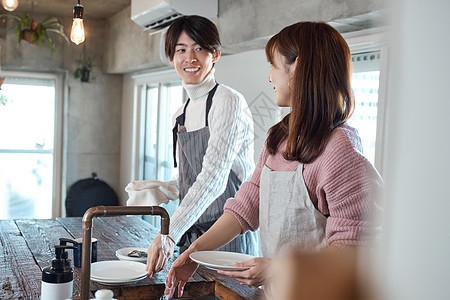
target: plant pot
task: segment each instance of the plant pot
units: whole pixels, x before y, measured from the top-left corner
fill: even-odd
[[[37,37],[33,36],[35,35],[35,32],[32,30],[28,29],[21,31],[22,39],[23,40],[24,40],[31,44],[36,45],[38,45],[38,41]]]
[[[89,82],[90,71],[88,70],[84,70],[82,73],[81,79],[80,77],[81,82]]]

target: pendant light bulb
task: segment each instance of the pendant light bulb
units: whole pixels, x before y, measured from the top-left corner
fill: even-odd
[[[2,6],[3,6],[5,10],[10,11],[14,11],[18,6],[18,0],[2,0]]]
[[[72,42],[73,42],[77,45],[85,41],[85,34],[83,20],[83,6],[78,3],[74,8],[73,12],[74,12],[73,22],[72,26],[71,35],[70,37]]]

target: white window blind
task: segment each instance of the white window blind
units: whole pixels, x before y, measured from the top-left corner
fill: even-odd
[[[355,110],[351,118],[348,123],[357,129],[361,137],[363,149],[363,153],[368,160],[375,164],[375,157],[377,128],[379,84],[380,78],[380,62],[381,56],[380,51],[373,51],[369,52],[359,53],[352,55],[353,66],[352,87],[355,98]]]

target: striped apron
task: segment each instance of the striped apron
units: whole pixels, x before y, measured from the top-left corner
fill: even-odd
[[[179,148],[179,181],[180,201],[181,203],[195,181],[202,168],[203,158],[206,152],[210,135],[208,124],[208,116],[214,94],[217,88],[218,84],[209,92],[206,105],[206,114],[205,127],[195,131],[186,132],[184,125],[185,123],[186,109],[189,103],[188,99],[182,114],[178,116],[173,130],[174,140],[174,161],[176,167],[176,144]],[[194,224],[194,225],[185,232],[177,245],[183,249],[187,247],[210,228],[214,223],[224,212],[223,208],[225,203],[228,198],[233,197],[239,188],[241,182],[233,170],[230,170],[225,190],[206,210]],[[256,232],[248,232],[240,236],[217,250],[243,253],[258,256],[258,237]]]

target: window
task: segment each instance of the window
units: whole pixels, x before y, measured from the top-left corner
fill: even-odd
[[[380,51],[374,51],[372,52],[360,53],[352,55],[353,66],[352,87],[355,98],[355,110],[351,118],[348,122],[351,126],[357,128],[362,140],[363,151],[368,160],[375,164],[375,153],[376,137],[377,123],[378,101],[378,97],[380,70]]]
[[[387,43],[387,35],[384,29],[371,30],[351,33],[344,36],[351,49],[353,66],[352,87],[355,98],[355,110],[348,123],[357,129],[361,138],[364,154],[382,175],[384,162],[383,151],[385,142],[384,129],[384,119],[386,103],[386,82],[388,81],[387,64],[389,51],[389,47]]]
[[[143,145],[142,176],[143,180],[155,180],[168,181],[172,178],[173,164],[172,118],[173,115],[182,104],[183,96],[183,89],[180,82],[172,82],[168,83],[163,83],[142,86],[144,110],[145,114],[143,119],[145,131]]]
[[[55,146],[59,131],[54,127],[59,119],[57,115],[58,110],[57,91],[58,81],[57,76],[34,74],[24,74],[5,72],[6,79],[0,92],[0,166],[0,219],[25,218],[50,218],[57,213],[60,206],[58,194],[58,190],[60,179],[58,169],[60,165],[57,161],[59,148]]]
[[[138,140],[137,174],[137,180],[150,180],[171,181],[174,169],[173,152],[172,118],[176,111],[183,103],[185,97],[181,82],[173,69],[169,72],[152,74],[147,76],[143,74],[134,80],[137,85],[137,91],[139,102],[138,132],[140,132]],[[171,216],[178,206],[178,201],[170,201],[169,204],[161,204]],[[143,216],[143,219],[151,223],[156,227],[160,227],[159,217],[149,216]]]

